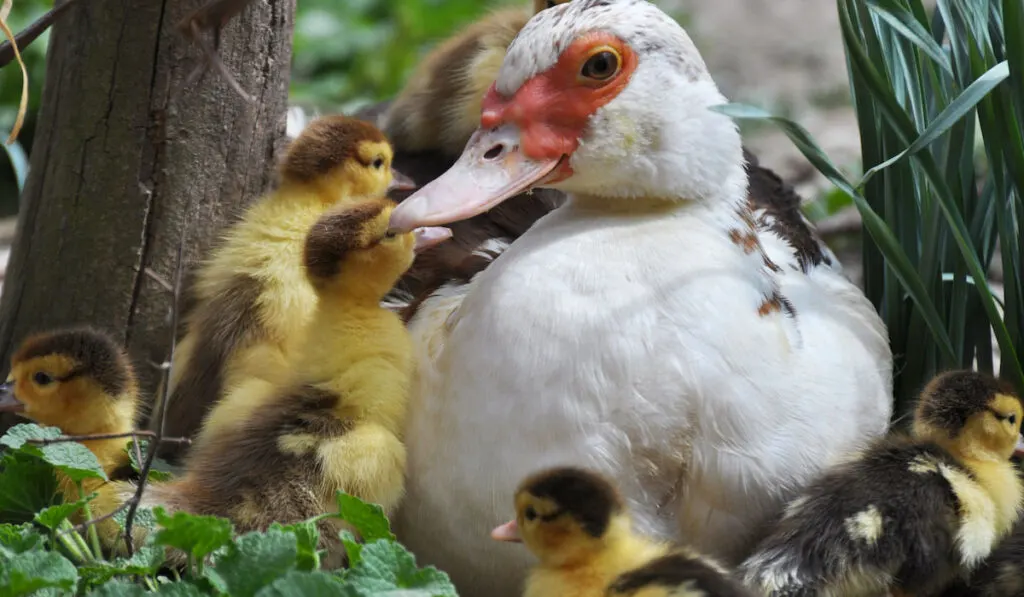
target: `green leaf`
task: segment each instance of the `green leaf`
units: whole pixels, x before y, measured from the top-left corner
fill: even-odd
[[[433,567],[417,568],[414,556],[397,542],[382,540],[365,543],[361,552],[361,560],[358,566],[351,568],[346,576],[346,580],[359,591],[374,595],[386,595],[399,589],[408,590],[400,594],[412,597],[457,597],[456,591],[447,574]]]
[[[157,521],[153,509],[143,506],[137,506],[133,522],[133,527],[143,528],[149,530],[155,529],[157,525]],[[128,514],[128,507],[113,515],[113,519],[123,528],[125,528]]]
[[[233,526],[229,520],[213,516],[199,516],[177,511],[170,517],[163,508],[159,506],[153,509],[153,513],[160,528],[154,536],[154,543],[180,549],[198,559],[202,558],[230,542],[233,532]]]
[[[350,567],[357,566],[361,559],[361,552],[363,545],[359,543],[354,534],[347,530],[342,530],[339,535],[347,554],[348,562]]]
[[[65,442],[40,447],[42,458],[66,475],[75,483],[90,478],[108,479],[95,454],[83,445],[75,442]]]
[[[274,522],[270,528],[292,533],[296,536],[298,553],[296,563],[296,569],[306,571],[318,570],[320,563],[318,547],[320,534],[315,521],[304,521],[298,523],[283,525]]]
[[[312,595],[337,595],[342,590],[343,582],[337,576],[319,571],[306,572],[290,571],[285,575],[257,592],[255,597],[304,597]]]
[[[146,546],[136,550],[131,558],[116,558],[110,562],[98,562],[79,567],[79,572],[86,583],[93,585],[103,583],[112,578],[119,576],[151,576],[158,573],[165,559],[165,548],[154,546]]]
[[[61,430],[55,427],[42,427],[33,423],[21,423],[10,428],[0,439],[0,444],[16,450],[22,448],[28,440],[54,439],[62,435]]]
[[[57,502],[58,498],[56,494],[57,483],[53,473],[53,467],[36,456],[18,451],[4,453],[2,461],[2,470],[0,470],[0,522],[21,523],[33,520],[35,513]]]
[[[146,595],[146,591],[139,585],[125,580],[114,580],[86,594],[95,597],[134,597]]]
[[[40,511],[35,515],[34,520],[38,523],[50,530],[55,530],[60,523],[82,508],[86,503],[94,499],[95,493],[75,502],[69,503],[64,503],[48,507]]]
[[[36,529],[31,523],[25,523],[20,525],[4,524],[0,524],[0,554],[9,555],[17,553],[21,553],[43,547],[45,543],[45,538]]]
[[[49,587],[70,591],[74,590],[78,577],[75,567],[72,563],[56,552],[38,551],[29,551],[0,559],[0,597],[28,595]]]
[[[396,540],[395,536],[390,530],[390,524],[380,505],[368,503],[354,496],[339,491],[337,495],[338,513],[343,520],[354,526],[362,539],[367,542],[379,539]]]
[[[296,534],[278,529],[271,529],[266,532],[250,532],[239,537],[234,544],[228,546],[227,553],[217,559],[214,566],[206,570],[206,574],[216,586],[234,597],[251,597],[261,588],[271,583],[277,578],[294,569],[298,552]]]
[[[149,471],[148,479],[151,481],[163,482],[171,479],[175,476],[170,472],[173,467],[165,461],[155,456]],[[142,464],[138,460],[135,449],[133,447],[134,439],[128,442],[125,448],[132,468],[135,472],[141,474],[142,468]],[[149,440],[143,439],[139,439],[139,453],[145,455],[149,445]]]

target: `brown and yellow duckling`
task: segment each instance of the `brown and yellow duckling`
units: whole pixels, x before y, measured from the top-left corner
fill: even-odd
[[[363,121],[342,116],[327,116],[312,121],[290,145],[279,170],[279,187],[247,209],[240,221],[231,226],[209,260],[198,269],[191,291],[192,310],[185,317],[186,332],[173,357],[165,431],[169,436],[193,435],[212,405],[241,383],[272,386],[287,379],[289,358],[301,341],[300,333],[312,316],[317,297],[302,268],[302,253],[306,234],[315,221],[334,205],[381,197],[388,189],[413,187],[411,181],[392,171],[392,148],[378,129]],[[172,461],[177,454],[171,448],[161,452]]]
[[[57,427],[66,435],[84,436],[126,434],[134,430],[140,404],[134,370],[123,350],[104,332],[85,326],[39,333],[24,340],[12,357],[9,379],[0,387],[0,412],[12,412],[43,426]],[[114,477],[130,469],[126,447],[129,437],[89,439],[80,442],[94,453],[108,477]]]
[[[106,333],[84,326],[39,333],[27,338],[13,355],[10,376],[0,389],[0,412],[13,412],[40,425],[58,427],[65,435],[84,436],[105,436],[126,434],[134,430],[140,404],[134,369],[121,347]],[[126,448],[130,438],[122,436],[79,441],[94,454],[109,479],[126,479],[134,476]],[[92,478],[83,480],[82,489],[86,496],[98,490],[100,495],[92,504],[105,512],[109,511],[111,492],[117,483]],[[77,486],[68,478],[58,472],[58,487],[67,502],[76,501],[80,498]],[[112,519],[97,524],[99,532],[109,546],[120,528]],[[75,523],[82,522],[82,512],[71,517]]]
[[[947,585],[969,573],[984,560],[1018,520],[1024,494],[1021,481],[1010,460],[1018,443],[1023,412],[1021,401],[1008,384],[974,371],[953,371],[938,376],[925,387],[917,405],[911,436],[895,435],[880,441],[855,458],[824,474],[788,506],[779,523],[742,566],[746,583],[771,595],[799,595],[874,596],[890,591],[922,597],[939,594]]]
[[[245,401],[233,405],[234,393],[216,406],[211,420],[219,409],[230,409],[237,423],[220,429],[190,451],[182,478],[168,484],[152,484],[144,499],[145,505],[230,518],[239,532],[265,529],[273,522],[289,523],[336,510],[336,493],[341,490],[392,511],[403,495],[406,454],[402,440],[408,388],[413,362],[409,337],[399,317],[379,305],[382,298],[412,263],[415,251],[447,239],[447,229],[425,229],[397,235],[388,232],[388,220],[394,204],[385,198],[338,206],[317,220],[304,242],[304,269],[318,300],[302,345],[296,348],[289,381],[245,397]],[[325,520],[322,532],[323,547],[335,547],[339,528]]]
[[[1024,520],[1018,520],[1013,530],[977,568],[965,582],[958,583],[943,592],[943,597],[1024,597]]]
[[[633,531],[630,517],[620,494],[608,480],[590,471],[573,467],[559,467],[538,472],[523,481],[515,495],[516,519],[492,530],[492,538],[503,541],[522,542],[540,560],[526,581],[524,597],[698,597],[745,597],[752,596],[717,563],[694,552],[644,538]]]

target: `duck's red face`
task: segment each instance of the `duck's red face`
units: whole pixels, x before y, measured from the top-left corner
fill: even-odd
[[[497,84],[491,86],[482,103],[481,126],[470,139],[458,161],[444,174],[404,201],[392,214],[391,227],[404,232],[420,226],[440,225],[465,219],[486,211],[507,199],[531,188],[554,184],[573,176],[570,160],[596,111],[619,95],[626,87],[639,61],[629,44],[611,33],[594,31],[579,36],[562,51],[552,66],[526,80],[510,95],[500,94]]]

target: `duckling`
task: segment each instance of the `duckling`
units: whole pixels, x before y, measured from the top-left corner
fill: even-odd
[[[333,205],[381,196],[390,189],[411,189],[415,184],[391,168],[393,150],[379,129],[363,121],[342,116],[328,116],[313,120],[289,146],[279,170],[279,187],[247,209],[240,221],[231,226],[209,260],[196,271],[190,293],[192,307],[185,317],[186,332],[173,357],[165,431],[169,436],[193,436],[212,404],[243,381],[272,387],[288,378],[287,359],[300,341],[296,333],[309,321],[316,304],[316,294],[302,271],[302,247],[309,227]],[[169,444],[160,454],[175,462],[181,453]],[[211,433],[217,433],[216,425],[207,425]]]
[[[456,35],[446,40],[433,50],[418,66],[403,89],[381,116],[381,128],[395,146],[409,152],[438,150],[454,159],[460,154],[468,139],[479,124],[483,96],[495,79],[509,45],[518,32],[535,13],[569,0],[533,0],[532,11],[525,6],[491,11]]]
[[[684,548],[673,548],[668,544],[649,540],[634,533],[630,517],[618,490],[605,478],[587,470],[573,467],[556,467],[537,472],[524,480],[515,494],[516,519],[495,528],[490,535],[498,541],[522,542],[540,561],[526,581],[524,597],[670,597],[727,597],[752,596],[716,562]]]
[[[946,585],[964,576],[984,560],[1018,520],[1024,489],[1010,459],[1017,447],[1023,413],[1021,401],[1009,385],[984,374],[968,371],[951,371],[937,376],[923,389],[916,409],[910,436],[895,433],[824,474],[789,505],[775,527],[742,566],[746,583],[773,595],[840,595],[848,597],[875,595],[891,590],[919,597],[938,594]]]
[[[58,427],[66,435],[103,435],[124,434],[134,430],[140,404],[134,368],[122,349],[108,334],[87,326],[79,326],[36,334],[24,340],[13,356],[10,377],[0,388],[0,412],[14,412],[40,425]],[[126,448],[129,440],[125,437],[83,440],[79,442],[93,452],[110,481],[92,478],[81,481],[84,495],[99,494],[89,507],[106,513],[117,507],[109,499],[119,480],[135,477]],[[58,473],[58,488],[66,502],[77,501],[80,496],[78,488],[68,477]],[[105,520],[97,524],[99,534],[109,546],[120,529],[114,520]],[[74,523],[81,523],[85,517],[81,511],[71,516]]]
[[[337,206],[319,218],[310,229],[304,243],[303,268],[318,299],[301,346],[297,347],[289,366],[293,373],[290,380],[266,391],[248,396],[244,408],[222,400],[213,410],[229,409],[239,420],[194,447],[187,456],[183,477],[167,484],[152,484],[145,494],[144,505],[161,505],[169,509],[230,518],[239,532],[265,529],[273,522],[295,522],[336,509],[335,493],[341,490],[392,511],[403,494],[406,455],[402,435],[412,361],[411,344],[399,316],[380,306],[381,299],[412,263],[416,251],[447,239],[447,228],[427,228],[404,234],[388,233],[388,220],[394,204],[384,198]],[[326,520],[321,524],[323,545],[334,552],[339,528]]]
[[[58,427],[66,435],[99,435],[124,434],[134,430],[140,403],[134,369],[121,347],[107,334],[91,327],[81,326],[39,333],[26,338],[12,357],[9,379],[0,386],[0,412],[13,412],[40,425]],[[130,467],[126,446],[128,438],[120,437],[105,439],[88,439],[80,442],[94,453],[108,477],[122,476]]]

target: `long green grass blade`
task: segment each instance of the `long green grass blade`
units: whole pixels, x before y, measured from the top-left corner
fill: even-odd
[[[976,80],[938,115],[921,135],[908,147],[894,156],[871,168],[866,172],[856,187],[861,190],[865,182],[879,172],[891,166],[906,157],[914,154],[928,146],[940,137],[948,132],[950,128],[975,108],[978,103],[983,99],[997,86],[1009,77],[1009,65],[1004,61],[993,67],[983,75]]]
[[[950,61],[941,47],[931,36],[911,13],[894,0],[867,0],[867,4],[871,7],[876,15],[887,23],[897,32],[920,49],[946,71],[952,74],[952,67]]]

